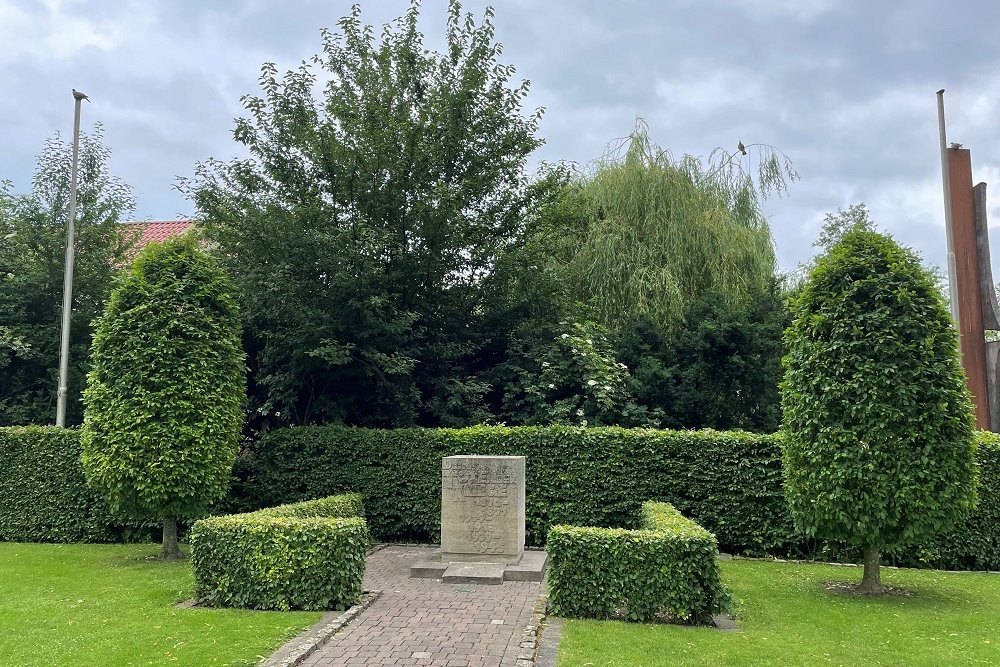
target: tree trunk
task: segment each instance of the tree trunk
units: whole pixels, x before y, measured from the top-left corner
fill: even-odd
[[[866,547],[864,550],[864,569],[863,578],[861,583],[857,590],[859,594],[877,596],[885,594],[885,588],[881,585],[880,574],[880,552],[875,549]]]
[[[184,559],[185,556],[178,546],[177,529],[177,524],[176,519],[171,518],[163,519],[162,542],[162,549],[160,555],[160,559],[170,561]]]

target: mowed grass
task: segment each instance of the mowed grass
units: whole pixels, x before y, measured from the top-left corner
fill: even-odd
[[[190,562],[167,563],[150,560],[160,549],[155,545],[56,545],[0,543],[0,665],[13,667],[42,666],[102,667],[156,665],[200,666],[253,665],[322,615],[314,612],[254,612],[241,610],[177,609],[174,604],[192,597],[193,579]]]
[[[842,665],[847,666],[900,665],[913,666],[1000,665],[1000,575],[913,570],[882,570],[883,583],[910,591],[913,597],[888,596],[880,599],[838,595],[824,589],[827,581],[860,581],[861,568],[739,560],[722,562],[724,580],[736,597],[734,609],[740,632],[725,632],[714,629],[616,622],[567,621],[559,651],[558,667],[611,667],[697,665],[757,666],[772,665]]]

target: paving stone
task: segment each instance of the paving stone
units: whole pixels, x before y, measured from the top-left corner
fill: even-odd
[[[722,613],[723,614],[718,614],[713,617],[713,621],[716,628],[726,631],[739,631],[739,627],[734,618],[730,614]]]
[[[383,590],[382,595],[365,611],[301,664],[305,667],[341,667],[347,665],[429,665],[479,667],[514,667],[521,651],[520,644],[526,626],[532,623],[533,608],[542,590],[540,582],[510,581],[502,585],[448,584],[430,578],[410,578],[410,567],[420,561],[432,560],[434,548],[422,546],[391,546],[369,555],[363,588]],[[374,653],[362,653],[361,649],[374,650]],[[500,619],[502,624],[491,622]]]

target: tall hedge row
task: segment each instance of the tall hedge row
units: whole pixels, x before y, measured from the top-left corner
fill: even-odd
[[[369,526],[376,538],[386,540],[435,540],[439,538],[441,457],[458,454],[525,455],[526,459],[527,544],[542,545],[549,527],[556,524],[638,528],[638,509],[645,500],[665,500],[715,533],[724,549],[741,552],[787,551],[795,542],[781,489],[781,454],[775,437],[738,432],[648,430],[644,429],[553,427],[478,427],[463,429],[418,429],[378,430],[326,426],[284,429],[271,432],[260,440],[241,491],[245,510],[353,490],[363,493]]]
[[[226,509],[243,511],[357,490],[363,494],[368,523],[374,537],[381,540],[437,540],[440,520],[440,457],[455,454],[506,454],[527,456],[527,544],[542,545],[548,528],[558,523],[637,528],[640,504],[647,499],[667,501],[716,535],[722,550],[735,553],[831,558],[859,556],[837,544],[803,540],[794,534],[783,496],[779,436],[734,432],[630,430],[614,428],[585,429],[568,427],[372,430],[328,426],[285,429],[266,434],[257,444],[255,455],[241,462],[243,480],[233,488]],[[104,500],[87,487],[80,462],[78,430],[49,427],[0,427],[0,541],[71,542],[111,541],[149,536],[148,528],[112,517]],[[927,564],[952,569],[1000,569],[1000,436],[978,434],[979,500],[976,510],[955,529],[929,543],[909,546],[887,555],[886,561],[907,565]]]
[[[113,517],[107,504],[99,494],[88,487],[80,461],[81,450],[78,430],[52,427],[0,427],[0,541],[49,542],[100,542],[119,541],[145,533],[140,523]]]
[[[479,427],[463,429],[412,429],[382,430],[327,426],[278,429],[262,437],[252,458],[244,462],[243,479],[231,504],[245,510],[357,490],[364,495],[368,524],[375,539],[437,541],[440,527],[440,458],[457,454],[521,455],[526,457],[527,544],[543,545],[548,528],[557,524],[637,528],[641,503],[649,499],[667,502],[715,534],[721,549],[730,553],[825,558],[856,558],[860,555],[842,545],[803,538],[795,534],[783,495],[780,436],[733,432],[557,427]],[[1000,439],[992,434],[979,434],[979,456],[981,479],[979,508],[957,528],[929,543],[909,546],[887,554],[886,561],[906,565],[930,565],[949,568],[1000,569]]]

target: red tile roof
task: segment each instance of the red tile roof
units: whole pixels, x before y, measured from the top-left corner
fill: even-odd
[[[190,229],[194,222],[189,220],[181,220],[177,221],[160,221],[138,222],[126,223],[134,227],[137,233],[141,230],[141,236],[136,242],[135,252],[137,252],[147,245],[152,242],[159,242],[171,237],[182,233]]]

